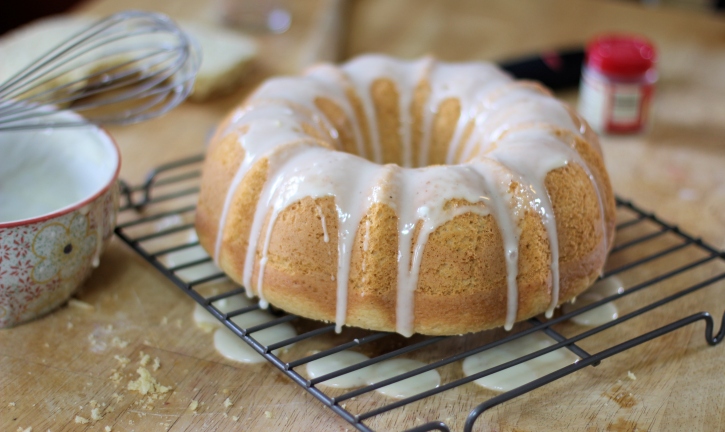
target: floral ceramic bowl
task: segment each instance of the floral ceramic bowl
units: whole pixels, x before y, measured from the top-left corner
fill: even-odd
[[[94,126],[40,130],[0,131],[0,328],[12,326],[47,313],[65,302],[98,264],[101,252],[111,239],[118,206],[118,188],[117,179],[120,167],[120,153],[114,141],[104,130]],[[58,113],[58,115],[77,116],[71,113]]]

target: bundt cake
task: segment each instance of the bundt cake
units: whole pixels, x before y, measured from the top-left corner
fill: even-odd
[[[513,323],[553,309],[586,289],[599,276],[614,237],[615,203],[596,135],[577,114],[535,82],[515,81],[491,63],[447,63],[428,58],[410,61],[366,54],[338,67],[326,64],[313,67],[302,76],[270,78],[226,118],[211,140],[203,170],[196,222],[199,240],[223,271],[261,300],[300,316],[371,329],[411,334],[461,334]]]

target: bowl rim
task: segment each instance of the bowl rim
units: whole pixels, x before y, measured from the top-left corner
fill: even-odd
[[[118,179],[122,163],[122,158],[119,146],[116,141],[106,129],[98,125],[91,124],[91,130],[97,134],[99,133],[107,138],[116,154],[117,159],[116,167],[112,177],[102,188],[92,195],[80,201],[52,212],[30,218],[6,222],[0,222],[0,229],[13,228],[42,222],[59,217],[72,212],[87,205],[107,192]]]

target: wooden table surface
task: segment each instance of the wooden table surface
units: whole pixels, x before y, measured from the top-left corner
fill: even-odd
[[[191,324],[192,301],[116,238],[103,257],[101,265],[77,296],[94,307],[92,311],[67,306],[37,321],[0,332],[0,430],[102,431],[108,425],[115,431],[171,431],[273,430],[340,431],[352,428],[269,365],[241,365],[224,359],[213,350],[211,337]],[[647,136],[603,138],[603,149],[616,192],[723,250],[725,244],[725,19],[675,10],[642,7],[623,2],[550,0],[502,1],[366,0],[353,4],[346,50],[348,56],[374,51],[410,58],[430,53],[447,60],[499,60],[551,48],[579,45],[600,31],[621,30],[645,34],[657,43],[661,57],[652,131]],[[694,325],[619,355],[595,368],[589,368],[498,407],[477,421],[479,430],[581,430],[626,431],[642,430],[701,431],[725,430],[725,372],[723,347],[707,347],[702,325]],[[243,88],[231,96],[200,104],[187,103],[159,120],[110,130],[123,149],[122,177],[132,183],[141,181],[147,170],[161,163],[202,152],[205,137],[222,116],[264,77],[278,73],[294,73],[320,39],[315,33],[325,1],[289,2],[295,22],[287,34],[259,36],[261,52]],[[377,430],[399,430],[432,420],[442,420],[459,431],[470,408],[493,395],[471,384],[436,398],[373,420],[370,425]],[[87,4],[79,13],[104,14],[123,8],[154,9],[178,18],[208,20],[210,6],[191,0],[101,0]],[[718,317],[725,308],[722,282],[653,317],[635,320],[627,331],[636,334],[684,315],[706,309]],[[126,389],[125,383],[134,378],[140,351],[160,360],[161,367],[152,373],[160,383],[174,388],[150,410],[144,409],[141,395]],[[82,425],[73,421],[78,416],[91,419],[92,399],[101,409],[103,420]],[[115,368],[123,375],[120,386],[109,378]],[[121,366],[114,356],[128,357],[131,363]],[[196,412],[187,409],[192,399],[200,402]],[[574,103],[575,92],[560,95]],[[637,381],[627,379],[628,370],[636,373]],[[228,396],[234,405],[223,406]]]

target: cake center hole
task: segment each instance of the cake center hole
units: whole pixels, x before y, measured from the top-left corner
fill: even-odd
[[[363,103],[359,100],[352,100],[352,105],[355,109],[355,118],[349,118],[344,109],[331,100],[321,97],[314,100],[317,106],[337,132],[339,144],[339,150],[358,155],[374,162],[385,164],[396,164],[407,167],[421,167],[448,163],[448,155],[452,151],[453,163],[457,163],[473,129],[473,124],[466,125],[454,144],[453,140],[461,110],[460,101],[455,98],[444,99],[437,107],[431,107],[429,102],[415,93],[408,106],[403,106],[395,88],[389,80],[383,79],[374,82],[371,91],[374,117],[371,121],[365,117],[366,111],[363,106],[356,106],[356,102]],[[450,149],[450,145],[456,145],[455,149]]]

